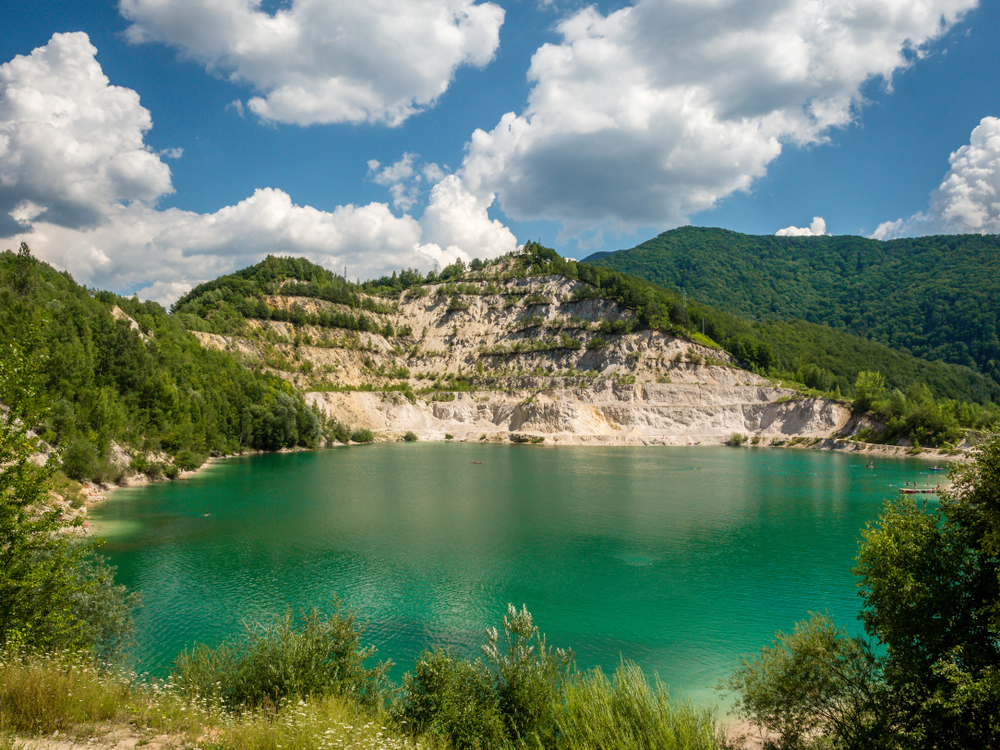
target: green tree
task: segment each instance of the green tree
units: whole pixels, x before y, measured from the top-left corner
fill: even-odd
[[[855,391],[854,406],[858,411],[867,412],[872,406],[883,394],[885,390],[885,379],[881,372],[863,370],[858,373],[855,383]]]
[[[113,584],[112,570],[91,554],[99,542],[78,540],[68,532],[74,524],[62,520],[59,509],[51,508],[49,486],[51,467],[38,461],[42,445],[28,428],[37,423],[35,386],[38,372],[37,362],[27,358],[16,343],[9,343],[0,354],[0,401],[7,407],[0,420],[0,648],[50,649],[55,648],[92,648],[105,657],[113,655],[131,631],[130,602],[123,588]]]
[[[1000,531],[1000,435],[993,434],[976,449],[973,463],[955,470],[953,488],[942,494],[940,508],[933,513],[908,501],[891,502],[877,524],[867,528],[855,571],[861,578],[863,603],[862,618],[867,631],[887,647],[884,670],[887,684],[913,725],[909,733],[924,737],[924,747],[996,747],[1000,739],[1000,571],[997,552]]]
[[[952,488],[942,493],[940,507],[932,513],[908,499],[890,502],[877,522],[866,527],[854,572],[860,579],[863,627],[879,646],[875,650],[821,618],[797,626],[792,636],[779,635],[773,648],[763,650],[758,658],[745,660],[726,685],[737,693],[737,706],[754,722],[778,733],[785,747],[800,747],[807,737],[840,748],[998,748],[1000,738],[1000,434],[992,434],[974,452],[974,461],[954,471]]]
[[[832,741],[836,747],[858,749],[891,747],[895,729],[878,661],[868,641],[859,637],[849,637],[845,629],[837,626],[825,615],[814,614],[809,621],[797,623],[792,634],[777,632],[773,645],[765,648],[755,657],[744,657],[741,665],[721,687],[736,694],[735,709],[773,735],[772,744],[782,748],[806,747],[817,736]]]

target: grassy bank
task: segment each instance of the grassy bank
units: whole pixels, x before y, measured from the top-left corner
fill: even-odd
[[[672,699],[658,679],[652,685],[638,666],[624,662],[610,679],[598,670],[576,671],[571,652],[548,648],[527,611],[510,608],[501,629],[488,628],[484,658],[473,661],[443,649],[423,653],[399,687],[384,681],[387,665],[365,666],[374,649],[360,647],[352,614],[338,609],[325,615],[314,610],[296,623],[288,616],[213,649],[201,646],[180,656],[168,681],[152,681],[97,666],[80,654],[10,655],[0,661],[0,747],[5,750],[24,738],[47,738],[36,748],[56,744],[53,735],[84,742],[113,732],[126,732],[138,747],[156,736],[158,744],[214,750],[351,750],[355,748],[470,750],[552,749],[711,750],[726,746],[713,710]]]
[[[171,681],[144,681],[131,674],[98,668],[78,654],[65,653],[28,657],[6,657],[0,664],[0,747],[17,747],[17,739],[41,737],[85,741],[92,737],[123,730],[140,746],[154,736],[169,735],[167,743],[175,746],[243,750],[313,750],[324,748],[400,750],[411,747],[437,747],[441,744],[421,738],[413,739],[392,725],[385,712],[365,710],[358,703],[341,696],[318,696],[307,700],[289,699],[252,710],[233,712],[225,709],[219,702],[187,694]]]

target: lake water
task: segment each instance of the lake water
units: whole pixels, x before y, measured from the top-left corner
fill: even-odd
[[[364,640],[396,663],[395,677],[410,668],[419,651],[440,643],[477,655],[486,625],[498,625],[508,603],[526,604],[551,645],[573,648],[579,667],[602,666],[610,673],[623,657],[659,674],[672,690],[703,702],[717,699],[710,687],[732,670],[740,654],[753,652],[812,611],[824,611],[859,633],[857,585],[850,572],[862,528],[905,481],[938,482],[924,461],[879,459],[871,470],[866,456],[799,450],[703,448],[550,448],[533,446],[399,443],[225,460],[185,480],[118,491],[91,515],[121,582],[143,593],[136,659],[141,670],[162,671],[182,648],[195,642],[214,643],[241,630],[242,622],[328,602],[335,595],[357,610],[366,625]]]

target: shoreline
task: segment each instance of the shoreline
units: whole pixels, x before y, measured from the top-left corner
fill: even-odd
[[[633,447],[666,448],[700,447],[742,449],[817,450],[857,454],[892,459],[913,459],[930,462],[966,462],[970,460],[967,448],[953,455],[937,448],[922,448],[918,454],[910,454],[908,446],[862,443],[839,438],[817,438],[818,442],[811,444],[767,444],[732,446],[714,436],[707,436],[696,442],[667,442],[667,437],[612,436],[600,435],[557,435],[548,443],[549,436],[539,436],[547,439],[538,447]],[[277,451],[249,451],[210,457],[197,469],[181,472],[176,478],[151,479],[145,474],[129,475],[123,484],[109,484],[90,482],[81,482],[85,500],[77,515],[86,518],[88,507],[103,503],[117,490],[134,488],[156,483],[177,481],[190,478],[207,469],[211,464],[232,458],[275,453],[312,452],[366,444],[333,442],[316,448],[284,448]],[[511,433],[497,433],[488,440],[456,439],[446,440],[441,432],[441,437],[423,436],[417,442],[430,443],[478,444],[492,445],[518,444],[508,438]],[[376,440],[374,444],[404,442],[400,436],[395,439]],[[90,535],[89,524],[84,520],[81,532]],[[494,439],[504,434],[509,435],[507,440]],[[808,441],[815,438],[803,437]]]

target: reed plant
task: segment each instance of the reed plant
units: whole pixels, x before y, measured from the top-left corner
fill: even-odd
[[[613,748],[617,750],[714,750],[719,744],[715,713],[712,709],[700,708],[687,701],[673,700],[657,676],[652,686],[639,666],[631,662],[623,662],[610,680],[599,668],[575,674],[563,689],[563,703],[557,719],[558,743],[560,750],[589,750],[593,748]]]

